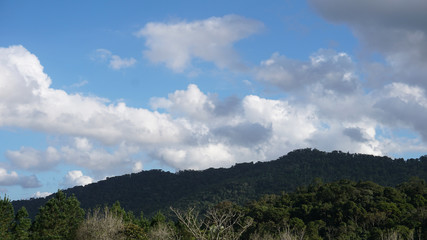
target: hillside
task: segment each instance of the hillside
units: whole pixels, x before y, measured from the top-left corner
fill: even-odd
[[[173,173],[157,170],[143,171],[139,173],[114,177],[85,186],[74,187],[63,191],[68,195],[74,194],[80,201],[83,208],[92,208],[98,205],[111,204],[118,200],[124,208],[138,214],[143,211],[146,216],[151,216],[160,210],[166,211],[170,206],[179,207],[195,206],[203,208],[226,199],[240,204],[256,199],[266,194],[294,191],[298,186],[307,185],[317,178],[321,178],[325,182],[330,182],[342,179],[347,179],[355,181],[368,180],[386,186],[395,186],[400,183],[407,181],[414,175],[427,181],[427,156],[406,160],[360,154],[352,154],[335,151],[331,152],[324,152],[313,149],[302,149],[293,151],[275,161],[237,164],[231,168],[209,169],[202,171],[193,171],[189,170]],[[15,209],[25,206],[32,217],[37,213],[37,209],[47,201],[48,197],[39,199],[23,200],[13,202]]]

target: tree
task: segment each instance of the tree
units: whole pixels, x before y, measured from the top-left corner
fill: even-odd
[[[158,222],[153,226],[151,227],[149,232],[148,233],[148,239],[153,240],[170,240],[181,239],[177,236],[176,236],[174,229],[171,226],[164,222]]]
[[[31,220],[27,211],[25,207],[22,207],[17,213],[15,217],[15,222],[13,225],[13,235],[15,240],[24,240],[29,239],[29,230],[31,226]]]
[[[12,238],[12,228],[14,220],[14,211],[13,206],[11,202],[8,197],[4,196],[3,201],[0,197],[0,239],[5,240],[13,239]]]
[[[244,218],[243,212],[238,211],[230,202],[225,202],[214,207],[208,210],[203,220],[199,220],[199,214],[192,208],[185,213],[183,213],[178,210],[171,208],[171,209],[176,215],[180,221],[196,239],[203,240],[238,240],[240,237],[253,222],[252,218]]]
[[[56,239],[74,239],[75,237],[76,231],[79,225],[84,219],[84,210],[80,207],[80,203],[75,196],[70,197],[68,198],[60,189],[46,204],[39,209],[39,212],[36,216],[33,226],[33,239],[41,239],[45,240]]]
[[[88,213],[86,218],[77,230],[76,239],[81,240],[116,240],[125,239],[123,217],[107,207],[101,212],[99,208],[95,209],[93,212]]]

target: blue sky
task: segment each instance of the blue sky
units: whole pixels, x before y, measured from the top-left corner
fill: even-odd
[[[0,193],[15,199],[44,196],[58,189],[87,184],[112,176],[156,168],[173,171],[184,169],[205,169],[211,167],[228,167],[239,162],[272,160],[295,149],[310,147],[326,151],[337,150],[405,158],[418,157],[426,153],[427,127],[427,33],[425,28],[427,4],[424,0],[366,1],[334,0],[283,1],[247,1],[0,1],[0,142]]]

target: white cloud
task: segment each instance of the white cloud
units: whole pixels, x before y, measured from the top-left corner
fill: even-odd
[[[52,194],[51,192],[42,192],[38,191],[32,195],[31,198],[44,198]]]
[[[96,176],[98,180],[109,175],[113,175],[122,174],[131,171],[131,169],[135,167],[134,162],[132,159],[132,155],[138,153],[141,149],[138,147],[133,147],[126,144],[122,143],[110,150],[103,146],[94,147],[92,143],[87,138],[77,138],[77,136],[72,144],[61,147],[60,151],[64,160],[69,163],[77,165],[91,170]]]
[[[21,127],[62,136],[72,141],[61,146],[49,147],[46,152],[24,147],[17,151],[8,151],[7,155],[15,166],[25,169],[47,170],[47,163],[55,164],[59,161],[88,170],[94,179],[101,179],[106,176],[141,170],[144,162],[139,159],[142,154],[148,157],[146,161],[157,160],[176,169],[218,167],[230,166],[237,162],[275,159],[287,152],[298,148],[311,147],[327,150],[339,149],[344,151],[383,154],[393,150],[388,139],[402,142],[406,140],[394,138],[393,134],[385,139],[378,136],[377,128],[393,130],[397,127],[409,127],[424,135],[426,99],[424,90],[418,86],[394,84],[368,93],[361,91],[353,62],[347,54],[323,50],[312,55],[309,61],[301,62],[287,59],[279,55],[274,55],[263,63],[257,71],[265,81],[289,89],[289,98],[275,100],[253,95],[220,99],[216,95],[205,93],[192,83],[185,90],[178,90],[163,98],[151,98],[151,106],[154,110],[127,107],[125,103],[110,104],[108,100],[76,94],[72,95],[64,91],[51,88],[49,78],[44,72],[37,58],[21,46],[0,49],[0,86],[7,86],[8,94],[0,87],[0,126]],[[290,80],[282,84],[280,76],[277,81],[261,72],[269,68],[276,69],[289,72]],[[77,171],[69,173],[64,181],[71,184],[90,182],[88,177]],[[24,185],[16,173],[2,172],[7,179],[3,183]],[[398,104],[385,104],[394,98],[403,103],[397,110]],[[30,95],[16,96],[10,92],[18,94],[24,92]]]
[[[265,82],[278,87],[287,92],[310,88],[320,87],[326,91],[332,91],[336,93],[348,94],[356,91],[359,87],[357,76],[355,70],[355,65],[349,55],[345,53],[322,49],[310,56],[310,61],[305,62],[289,59],[275,52],[269,59],[262,61],[260,66],[255,71],[255,76],[257,80]]]
[[[379,155],[384,155],[386,149],[382,147],[380,142],[376,139],[376,128],[377,124],[373,121],[361,121],[353,123],[349,122],[342,122],[334,120],[329,120],[327,127],[320,129],[307,140],[311,145],[327,151],[339,150],[344,151],[361,153]]]
[[[273,159],[288,151],[298,148],[307,147],[315,147],[325,150],[338,150],[383,155],[403,152],[407,149],[425,149],[422,142],[416,142],[397,136],[399,129],[408,127],[416,133],[422,134],[425,128],[422,123],[426,121],[423,115],[427,111],[423,108],[413,111],[408,106],[415,104],[420,107],[424,105],[423,91],[419,88],[397,84],[393,84],[400,92],[393,91],[393,96],[402,96],[409,105],[393,109],[382,108],[379,104],[390,100],[389,86],[380,91],[369,92],[355,91],[348,95],[332,92],[318,92],[316,88],[305,91],[299,91],[300,95],[291,97],[292,100],[272,100],[253,95],[247,96],[230,106],[233,111],[227,115],[216,115],[217,109],[221,102],[217,102],[207,95],[197,98],[204,99],[213,106],[209,108],[204,108],[199,112],[207,118],[190,117],[191,113],[180,112],[193,127],[199,123],[204,123],[191,136],[197,140],[188,143],[197,145],[179,146],[161,151],[161,159],[169,159],[169,164],[180,166],[179,158],[188,158],[188,149],[196,147],[202,149],[220,143],[225,145],[232,162],[238,162],[245,157],[238,151],[246,151],[251,152],[250,159],[255,160]],[[390,135],[385,139],[377,129],[388,129]],[[169,109],[176,104],[171,97],[163,100],[169,102],[166,105]],[[390,139],[393,139],[393,144],[403,144],[399,149],[391,147]],[[193,90],[188,89],[179,93],[191,95]],[[171,152],[182,157],[177,157],[174,164]],[[192,105],[188,102],[181,102],[186,108]],[[409,140],[416,145],[410,147]],[[410,113],[402,112],[406,108]],[[196,106],[204,106],[199,102]],[[397,107],[396,103],[391,105]]]
[[[6,156],[16,168],[34,171],[44,171],[51,170],[58,165],[62,163],[66,163],[79,166],[89,170],[98,179],[102,179],[107,176],[123,174],[131,171],[138,172],[142,170],[142,162],[133,160],[133,155],[140,152],[141,148],[135,145],[123,143],[111,147],[95,144],[87,138],[77,137],[73,137],[69,143],[62,146],[57,149],[53,147],[49,147],[44,151],[37,150],[29,147],[23,147],[18,151],[7,151]]]
[[[31,170],[48,170],[52,168],[58,164],[60,159],[60,156],[56,149],[52,147],[48,147],[45,152],[40,151],[32,148],[26,147],[21,147],[20,151],[7,151],[5,155],[11,162],[13,164],[18,167],[22,169]]]
[[[140,161],[138,161],[134,163],[132,170],[133,173],[137,173],[142,171],[143,169],[143,163]]]
[[[336,23],[343,23],[349,26],[361,44],[361,63],[358,68],[363,72],[365,89],[368,89],[372,93],[355,95],[347,98],[353,100],[359,120],[361,115],[376,122],[378,126],[387,128],[392,132],[399,129],[408,129],[421,136],[425,143],[427,139],[427,128],[424,124],[427,120],[426,112],[427,86],[425,79],[427,75],[427,30],[425,26],[427,22],[427,2],[422,0],[410,0],[404,1],[400,0],[356,1],[326,0],[322,1],[310,1],[312,6],[326,19]],[[382,138],[381,143],[389,142],[388,146],[395,145],[398,141],[406,148],[411,148],[406,142],[414,142],[397,136],[391,136],[393,144],[387,139]],[[383,57],[383,61],[372,61],[368,56],[373,53],[378,54]],[[393,148],[384,146],[384,148],[393,151]],[[342,110],[352,108],[348,105]],[[418,149],[421,143],[415,143]]]
[[[203,20],[188,22],[159,23],[153,22],[147,24],[135,35],[145,38],[148,50],[144,51],[144,56],[154,63],[165,63],[167,67],[177,72],[182,72],[190,66],[193,58],[197,58],[206,61],[215,63],[219,68],[243,68],[237,53],[233,49],[233,43],[249,36],[259,31],[264,26],[260,22],[235,15],[227,15],[223,17],[213,17]]]
[[[97,61],[107,61],[111,58],[112,54],[112,52],[106,49],[96,49],[94,54],[91,57],[92,60]]]
[[[151,103],[157,107],[163,106],[169,111],[185,119],[193,131],[190,137],[194,140],[153,150],[154,158],[160,159],[169,165],[179,169],[188,168],[201,169],[211,166],[229,166],[237,162],[246,161],[262,161],[268,159],[274,159],[288,151],[298,148],[315,147],[331,149],[343,149],[348,151],[381,154],[375,138],[375,122],[363,120],[363,116],[359,118],[347,118],[329,119],[319,113],[319,107],[314,104],[304,104],[282,100],[272,100],[253,95],[247,96],[240,100],[233,100],[234,104],[225,104],[233,111],[225,110],[217,110],[224,104],[220,101],[215,101],[213,97],[203,93],[194,85],[190,85],[187,90],[174,92],[166,99],[156,99]],[[366,141],[356,141],[357,137],[354,132],[344,129],[357,129]],[[331,129],[323,127],[326,122],[330,124]],[[346,141],[338,140],[346,137]]]
[[[112,55],[111,58],[109,65],[112,69],[118,70],[122,68],[127,68],[133,66],[136,62],[137,61],[133,58],[123,59],[120,57],[116,55]]]
[[[29,176],[20,176],[14,171],[8,173],[6,169],[2,168],[0,168],[0,186],[20,186],[24,188],[33,188],[40,187],[41,185],[39,181],[35,175]]]
[[[419,87],[400,83],[394,83],[386,86],[382,91],[377,94],[381,95],[375,103],[374,107],[377,111],[378,115],[378,120],[390,126],[394,126],[404,128],[408,127],[420,134],[424,141],[427,141],[427,128],[425,123],[427,122],[427,98],[425,94],[425,90]]]
[[[21,46],[14,46],[7,48],[0,48],[0,106],[0,126],[11,126],[27,128],[40,131],[68,135],[94,138],[106,144],[116,144],[126,140],[133,142],[150,144],[157,143],[168,143],[181,141],[182,132],[187,130],[180,123],[173,120],[169,115],[147,110],[127,107],[125,103],[109,104],[107,100],[93,97],[86,97],[79,94],[69,94],[64,91],[50,88],[51,79],[43,72],[43,68],[36,57]]]
[[[330,21],[347,24],[361,43],[364,51],[382,54],[386,62],[385,69],[382,74],[384,76],[374,79],[368,75],[369,81],[379,81],[387,83],[395,81],[403,81],[412,84],[416,84],[426,89],[427,84],[424,80],[427,73],[427,31],[426,27],[427,21],[427,2],[423,0],[404,0],[351,1],[333,0],[316,1],[310,0],[312,6],[324,17]],[[372,73],[367,69],[367,75],[378,74],[377,71]]]
[[[78,82],[71,85],[69,86],[72,88],[79,88],[84,86],[88,84],[89,82],[86,80],[82,80]]]
[[[97,49],[93,57],[92,58],[93,60],[97,60],[105,62],[105,61],[109,62],[109,67],[115,70],[119,70],[123,68],[127,68],[132,66],[136,64],[136,59],[132,58],[121,58],[120,56],[112,54],[112,52],[106,49]]]
[[[83,175],[83,174],[81,171],[77,170],[72,170],[74,171],[69,171],[64,178],[63,185],[67,187],[80,186],[84,186],[89,184],[93,182],[94,181],[91,177]]]
[[[181,148],[165,148],[159,149],[157,153],[157,157],[164,161],[169,165],[178,169],[203,169],[211,167],[228,167],[234,164],[238,160],[230,151],[229,147],[222,144],[207,144],[200,146],[181,146]]]
[[[169,94],[168,99],[162,98],[152,98],[150,102],[153,109],[161,108],[166,109],[171,112],[178,115],[184,114],[187,118],[205,120],[210,117],[210,114],[214,108],[212,100],[207,96],[203,93],[200,90],[196,85],[190,84],[186,90],[176,90],[173,94]]]

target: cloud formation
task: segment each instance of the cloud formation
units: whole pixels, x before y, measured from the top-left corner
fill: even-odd
[[[352,30],[354,34],[360,41],[364,50],[368,52],[379,53],[383,55],[387,64],[381,68],[371,66],[369,70],[377,70],[373,72],[367,71],[369,80],[375,82],[379,81],[388,83],[402,80],[408,83],[420,86],[426,89],[427,85],[425,78],[427,74],[427,31],[426,27],[427,21],[427,2],[422,0],[391,0],[393,1],[383,0],[374,1],[328,0],[316,1],[310,0],[311,5],[325,18],[333,22],[347,24]],[[380,72],[382,76],[377,76]]]
[[[31,196],[33,198],[44,198],[52,194],[51,192],[42,192],[38,191]]]
[[[163,63],[169,68],[177,72],[181,72],[191,66],[191,61],[195,58],[205,61],[212,62],[217,66],[221,68],[225,68],[240,69],[244,67],[241,62],[238,55],[233,49],[233,44],[238,41],[260,31],[263,27],[262,23],[255,20],[249,19],[236,15],[227,15],[223,17],[213,17],[203,20],[188,22],[184,21],[167,23],[154,22],[148,23],[136,33],[136,36],[145,38],[148,50],[144,51],[144,56],[154,63]]]
[[[35,175],[29,176],[20,176],[14,171],[8,173],[6,169],[2,168],[0,168],[0,186],[20,186],[24,188],[36,188],[41,186],[41,184]]]
[[[112,52],[106,49],[97,49],[93,58],[95,60],[105,61],[109,63],[109,67],[115,70],[119,70],[123,68],[126,68],[131,67],[136,64],[136,59],[132,58],[121,58],[120,56],[112,54]]]
[[[234,111],[217,111],[218,107],[223,108],[228,99],[217,101],[213,95],[205,94],[195,85],[189,85],[187,90],[179,90],[171,94],[166,98],[156,98],[152,100],[152,105],[155,109],[162,108],[187,121],[192,127],[193,131],[191,135],[193,141],[156,149],[153,153],[154,158],[160,159],[169,165],[179,169],[186,168],[199,168],[227,166],[249,159],[253,161],[260,161],[277,157],[287,151],[298,148],[317,146],[327,150],[340,149],[348,149],[354,152],[381,154],[382,150],[375,138],[375,130],[376,122],[363,120],[364,115],[359,118],[340,119],[328,118],[318,113],[319,106],[312,104],[293,102],[285,100],[272,100],[253,95],[246,96],[242,99],[233,99],[230,107]],[[353,127],[360,129],[360,132],[366,132],[366,141],[352,141],[344,129]],[[349,141],[341,141],[345,137]]]
[[[320,87],[326,91],[331,91],[345,95],[356,91],[359,87],[355,64],[348,54],[328,49],[322,49],[310,56],[310,60],[305,62],[290,59],[278,53],[274,53],[269,59],[262,61],[260,65],[255,71],[255,76],[257,80],[276,86],[287,92],[291,92],[303,89]]]
[[[427,141],[427,128],[425,123],[427,122],[427,98],[424,89],[416,86],[413,86],[402,83],[392,83],[392,84],[385,86],[380,99],[376,102],[374,106],[378,111],[378,118],[383,122],[390,125],[401,126],[405,126],[409,127],[419,134],[426,143]]]
[[[364,87],[372,91],[371,95],[370,116],[376,120],[391,128],[408,128],[421,136],[423,140],[427,142],[427,128],[424,123],[427,119],[426,99],[427,83],[425,79],[427,75],[427,31],[425,27],[427,23],[427,2],[422,0],[410,0],[406,1],[398,0],[389,1],[385,0],[373,1],[354,1],[325,0],[321,1],[310,1],[312,6],[326,19],[333,22],[346,24],[351,28],[355,36],[361,41],[362,55],[366,53],[378,53],[384,58],[384,62],[371,60],[362,58],[362,63],[360,67],[367,80]]]
[[[0,66],[1,70],[0,79],[0,126],[13,126],[31,129],[39,131],[56,133],[74,136],[90,137],[106,144],[117,144],[126,139],[135,142],[148,144],[177,142],[182,140],[182,132],[186,130],[179,122],[175,122],[169,115],[149,111],[145,109],[129,108],[125,103],[109,104],[107,100],[94,97],[88,97],[77,94],[69,94],[62,90],[50,88],[51,79],[43,72],[43,68],[36,57],[21,46],[13,46],[8,48],[0,48]]]
[[[21,147],[20,151],[14,151],[8,150],[5,155],[7,159],[11,160],[11,163],[21,169],[30,170],[34,170],[39,171],[52,169],[58,164],[60,159],[60,155],[56,149],[52,147],[48,147],[46,151],[41,151],[28,147]]]
[[[101,179],[109,175],[114,175],[129,172],[134,168],[137,163],[132,159],[132,155],[138,153],[141,149],[138,147],[132,147],[131,144],[127,144],[124,142],[128,139],[123,139],[122,143],[115,146],[112,149],[107,146],[101,146],[95,147],[88,138],[75,137],[70,145],[66,145],[61,147],[60,151],[62,155],[62,159],[68,163],[72,164],[76,164],[87,169],[90,169],[97,179]]]
[[[321,50],[313,54],[308,62],[296,61],[277,54],[266,60],[255,70],[259,79],[269,84],[280,87],[291,96],[286,99],[270,99],[254,95],[221,99],[213,93],[204,93],[196,84],[189,84],[187,89],[177,90],[164,97],[153,97],[150,102],[152,109],[132,108],[121,102],[114,104],[105,99],[68,93],[51,87],[51,80],[44,71],[37,57],[20,45],[0,49],[0,86],[7,86],[8,93],[0,87],[0,125],[24,128],[64,136],[66,141],[42,151],[27,147],[7,151],[6,155],[12,165],[20,169],[42,171],[59,164],[67,164],[84,169],[91,176],[85,176],[81,170],[70,171],[64,179],[64,185],[84,184],[101,179],[106,176],[140,171],[146,161],[157,161],[176,169],[202,169],[210,167],[224,167],[245,161],[262,161],[276,158],[291,150],[307,147],[315,147],[325,150],[335,150],[379,154],[388,153],[395,150],[395,145],[402,143],[400,150],[417,147],[422,150],[422,142],[413,142],[409,139],[394,138],[393,130],[400,127],[408,127],[421,134],[425,134],[422,122],[427,102],[423,88],[402,83],[390,84],[371,92],[362,92],[354,61],[346,54],[328,50]],[[18,185],[29,187],[26,180],[30,177],[20,177],[14,172],[8,173],[3,168],[1,185]],[[391,115],[404,109],[418,116]],[[380,137],[377,129],[384,129],[390,133],[388,137]],[[387,105],[392,99],[400,101],[403,106],[395,104]],[[23,99],[15,95],[23,92],[27,93]],[[276,72],[275,78],[268,74]]]
[[[79,170],[72,170],[74,171],[69,171],[64,178],[62,185],[66,187],[79,186],[84,186],[89,184],[93,182],[94,181],[91,177],[83,175],[83,173]]]

